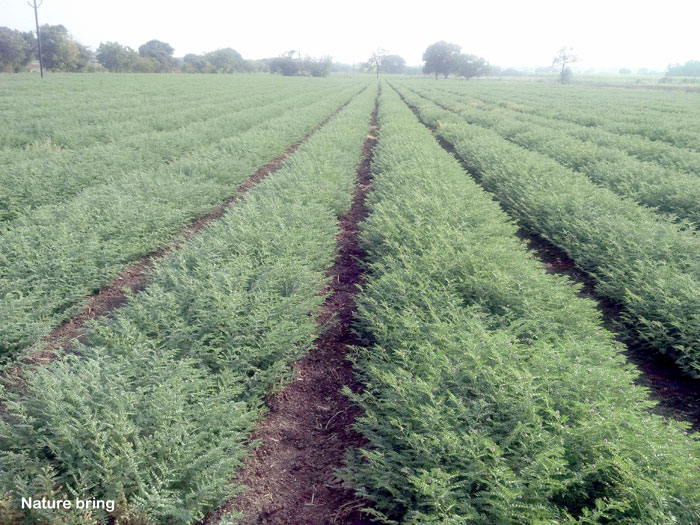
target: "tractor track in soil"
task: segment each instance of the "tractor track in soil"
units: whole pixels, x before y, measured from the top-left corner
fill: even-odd
[[[330,328],[319,337],[308,354],[293,365],[294,376],[290,384],[266,400],[269,411],[252,435],[250,440],[262,442],[246,459],[234,482],[248,488],[222,507],[211,513],[202,523],[209,525],[216,523],[234,509],[244,514],[243,524],[294,525],[323,525],[337,523],[357,525],[370,523],[358,510],[367,504],[361,500],[335,476],[335,469],[342,466],[347,448],[365,445],[364,439],[351,428],[360,411],[342,392],[344,385],[356,392],[361,388],[354,376],[352,364],[347,358],[352,346],[359,344],[351,328],[358,285],[364,280],[361,264],[364,254],[358,243],[358,225],[367,215],[365,197],[370,190],[372,150],[376,140],[378,96],[371,119],[369,132],[363,146],[363,159],[357,170],[357,181],[351,208],[340,220],[340,230],[336,237],[337,255],[333,266],[327,274],[331,279],[326,290],[327,294],[318,322],[322,327],[330,322]]]
[[[236,192],[224,200],[222,204],[207,214],[196,219],[191,223],[177,231],[168,245],[138,258],[121,271],[112,282],[93,295],[86,297],[88,303],[84,309],[57,327],[35,344],[38,349],[19,359],[16,365],[5,370],[1,375],[5,380],[11,378],[22,384],[21,373],[25,366],[38,366],[45,365],[56,359],[65,351],[70,351],[73,341],[78,340],[85,335],[85,327],[88,322],[108,315],[125,304],[130,295],[144,290],[148,281],[148,272],[159,260],[180,248],[183,243],[197,234],[208,224],[224,215],[227,210],[248,191],[265,178],[279,169],[283,162],[349,104],[364,88],[341,105],[302,138],[287,148],[283,153],[254,172],[251,176],[238,186]]]
[[[700,431],[700,380],[695,379],[682,372],[670,357],[643,349],[634,343],[624,339],[620,330],[623,306],[596,293],[596,279],[578,267],[568,254],[541,236],[521,226],[517,233],[518,237],[526,243],[533,256],[542,262],[547,272],[565,275],[574,283],[581,285],[580,296],[593,300],[601,314],[604,326],[614,334],[616,340],[625,346],[624,353],[630,362],[641,372],[635,383],[649,389],[651,398],[659,404],[652,411],[660,416],[690,423],[694,432]],[[483,185],[480,176],[473,172],[459,155],[452,144],[436,134],[436,130],[422,120],[416,108],[408,102],[401,93],[392,86],[402,100],[413,112],[421,123],[429,129],[442,148],[455,157],[467,174],[471,176],[487,193],[491,194]],[[449,110],[430,100],[446,111]]]

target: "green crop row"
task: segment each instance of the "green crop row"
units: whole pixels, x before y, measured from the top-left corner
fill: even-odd
[[[622,316],[629,338],[648,349],[670,354],[686,372],[697,376],[700,369],[700,243],[696,232],[662,219],[649,210],[597,186],[588,179],[565,168],[553,160],[510,143],[492,131],[466,123],[463,119],[402,88],[404,97],[417,108],[424,122],[436,128],[438,135],[451,144],[468,167],[508,210],[529,230],[537,233],[566,252],[578,266],[597,278],[597,292],[623,306]]]
[[[233,79],[208,78],[194,84],[188,78],[180,77],[175,84],[170,80],[151,77],[111,78],[107,83],[101,75],[88,75],[81,80],[73,79],[64,85],[60,80],[53,79],[48,89],[37,83],[28,83],[23,92],[10,94],[0,100],[0,112],[6,124],[0,131],[0,152],[8,148],[27,147],[48,142],[64,148],[75,148],[107,142],[123,128],[128,128],[133,133],[179,126],[179,121],[172,122],[175,114],[202,107],[203,112],[237,96],[251,96],[260,91],[274,91],[286,88],[278,78],[237,77]],[[3,78],[0,83],[4,88],[12,84]],[[42,104],[42,95],[46,95],[46,99]]]
[[[146,291],[135,296],[109,320],[96,322],[87,337],[87,346],[77,345],[78,353],[24,375],[21,388],[7,387],[2,395],[5,407],[0,424],[0,512],[6,522],[21,519],[33,523],[92,523],[104,514],[19,510],[20,496],[113,499],[119,505],[113,516],[134,523],[193,523],[241,488],[229,483],[247,451],[247,437],[263,409],[263,398],[289,374],[289,363],[303,355],[320,331],[315,319],[336,247],[339,217],[350,208],[361,154],[377,89],[367,89],[291,156],[275,174],[261,182],[223,216],[154,267]]]
[[[20,149],[0,168],[0,221],[11,221],[39,206],[60,204],[89,187],[118,182],[128,171],[141,171],[157,168],[165,163],[190,162],[197,155],[210,154],[233,136],[262,122],[280,116],[286,111],[310,104],[324,97],[337,95],[338,91],[349,92],[357,87],[345,85],[343,90],[326,88],[322,90],[300,93],[295,89],[289,90],[273,100],[263,95],[237,101],[234,107],[222,107],[219,116],[205,121],[192,123],[182,128],[165,132],[157,132],[146,135],[128,136],[112,143],[66,152],[47,152],[39,158],[26,156]],[[177,163],[170,168],[177,169]]]
[[[368,198],[370,213],[362,227],[361,241],[368,257],[368,277],[358,301],[358,330],[367,347],[359,350],[356,366],[365,390],[353,397],[364,411],[356,426],[369,442],[351,456],[342,475],[370,505],[369,512],[384,523],[525,524],[565,523],[694,524],[700,519],[700,442],[685,433],[688,426],[649,414],[647,391],[634,385],[636,374],[603,324],[593,302],[577,296],[577,290],[565,277],[548,274],[516,236],[517,227],[416,119],[394,92],[384,88],[380,99],[378,140],[373,159],[373,189]]]
[[[491,129],[511,142],[554,159],[566,167],[586,175],[594,182],[636,202],[654,208],[665,214],[690,220],[696,227],[700,226],[700,178],[696,175],[669,170],[654,164],[638,160],[617,149],[602,146],[565,136],[559,130],[538,126],[531,122],[520,122],[510,116],[476,109],[460,101],[457,96],[444,93],[426,95],[424,90],[412,91],[432,101],[444,109],[454,112],[470,123]]]
[[[591,88],[581,87],[572,88],[559,86],[542,89],[538,86],[528,91],[522,98],[511,87],[509,98],[538,106],[542,115],[557,119],[562,119],[595,129],[600,129],[626,136],[643,137],[651,141],[666,143],[676,147],[689,149],[696,152],[700,151],[700,125],[697,120],[700,115],[696,101],[696,94],[682,93],[663,93],[655,92],[639,101],[629,90]]]
[[[565,116],[583,125],[613,130],[617,127],[621,133],[646,136],[652,140],[667,141],[673,144],[673,135],[686,136],[697,136],[700,131],[700,123],[698,119],[697,93],[670,92],[577,86],[521,84],[515,90],[512,83],[490,82],[487,89],[485,83],[481,89],[491,91],[494,95],[505,96],[512,100],[547,108],[552,115]]]
[[[558,114],[554,116],[546,116],[540,115],[540,108],[517,106],[501,101],[497,103],[493,101],[484,107],[489,106],[508,113],[518,120],[557,130],[577,139],[607,147],[619,149],[643,161],[653,162],[670,169],[676,169],[687,173],[700,174],[700,152],[684,149],[662,141],[654,141],[641,136],[633,135],[621,135],[595,127],[586,126],[566,120]]]
[[[425,88],[436,94],[445,92],[460,96],[460,99],[474,108],[505,113],[520,121],[557,130],[577,139],[607,147],[619,149],[643,161],[654,162],[668,168],[680,170],[689,173],[700,174],[700,152],[683,148],[661,141],[655,141],[639,135],[617,134],[594,125],[586,125],[566,119],[567,113],[571,108],[557,106],[555,111],[552,107],[552,101],[563,95],[552,93],[547,99],[533,98],[534,93],[511,86],[505,90],[488,90],[479,85],[466,87],[450,84],[430,87],[421,83],[421,89]],[[682,115],[689,114],[697,120],[700,116],[694,114],[682,105],[676,106],[668,105],[663,107],[663,113],[654,112],[649,108],[634,108],[637,113],[646,112],[662,122],[670,118],[677,119],[680,111]],[[615,108],[601,108],[600,105],[588,108],[589,114],[594,116],[607,111],[613,114],[629,103],[627,99],[615,98],[616,103]],[[609,92],[597,90],[596,93],[598,101],[606,99],[611,96]]]
[[[105,286],[129,262],[166,244],[177,229],[211,210],[236,191],[236,187],[259,168],[281,154],[292,144],[300,139],[359,89],[353,84],[351,91],[341,90],[306,107],[293,108],[274,118],[263,122],[196,155],[186,157],[176,164],[148,170],[130,172],[112,183],[88,188],[66,204],[48,205],[34,211],[30,216],[16,219],[0,239],[0,357],[12,357],[83,308],[86,296]]]
[[[23,148],[25,154],[37,156],[49,148],[53,151],[77,150],[90,146],[110,143],[123,137],[177,129],[189,124],[222,115],[232,106],[246,107],[246,100],[258,105],[264,100],[280,100],[298,93],[343,87],[349,83],[349,79],[294,79],[290,83],[276,76],[266,77],[240,77],[224,79],[203,79],[200,84],[189,85],[186,81],[181,87],[180,92],[168,94],[147,92],[142,94],[134,91],[138,84],[137,80],[130,91],[122,91],[118,82],[112,81],[104,87],[91,78],[94,90],[102,93],[101,103],[86,104],[83,98],[71,94],[60,100],[57,94],[54,104],[38,111],[32,107],[22,107],[33,98],[29,93],[15,99],[17,106],[0,112],[7,124],[0,132],[0,160],[13,152],[12,145]],[[164,88],[168,83],[152,77],[149,81]]]

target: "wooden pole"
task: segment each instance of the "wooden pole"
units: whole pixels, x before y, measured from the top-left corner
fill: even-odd
[[[43,4],[43,0],[37,5],[37,1],[33,0],[33,4],[28,1],[28,5],[34,9],[35,14],[35,18],[37,38],[38,48],[40,67],[40,73],[42,79],[43,77],[43,58],[41,44],[39,23],[38,20],[38,8]]]

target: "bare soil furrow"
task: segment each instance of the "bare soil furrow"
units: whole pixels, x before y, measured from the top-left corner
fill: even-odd
[[[216,523],[233,509],[245,514],[244,524],[311,524],[318,525],[336,523],[355,524],[368,523],[357,510],[364,504],[335,475],[335,470],[342,466],[347,448],[364,445],[363,438],[351,428],[360,411],[341,391],[347,384],[354,392],[360,388],[347,355],[351,347],[358,342],[351,328],[358,285],[363,279],[360,261],[365,257],[358,241],[358,224],[366,215],[365,198],[370,188],[370,166],[377,127],[376,106],[371,118],[370,131],[363,145],[363,159],[357,170],[357,182],[351,208],[340,220],[340,230],[337,236],[337,257],[329,273],[328,295],[318,320],[321,326],[331,326],[316,341],[311,351],[294,365],[293,382],[266,400],[269,411],[250,439],[261,443],[246,460],[234,483],[248,486],[246,491],[209,516],[205,523]]]

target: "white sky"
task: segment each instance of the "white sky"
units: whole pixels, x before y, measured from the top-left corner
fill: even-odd
[[[669,64],[700,58],[700,0],[520,0],[484,0],[480,2],[433,0],[418,2],[387,0],[354,0],[348,3],[325,0],[270,1],[84,0],[45,0],[39,11],[40,23],[64,24],[77,40],[95,49],[103,41],[116,41],[134,48],[153,38],[170,43],[175,49],[175,56],[209,51],[222,47],[233,47],[246,58],[270,57],[292,48],[311,55],[331,54],[336,61],[350,63],[364,61],[377,46],[403,56],[409,65],[419,65],[426,46],[441,39],[460,44],[464,52],[480,55],[493,64],[505,66],[549,66],[556,50],[563,45],[572,45],[581,59],[577,66],[583,68],[645,67],[663,69]],[[34,30],[33,12],[24,0],[0,0],[0,25],[22,30]]]

